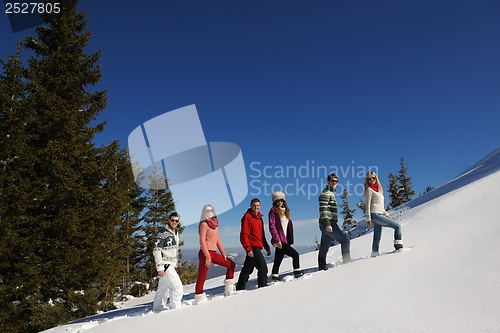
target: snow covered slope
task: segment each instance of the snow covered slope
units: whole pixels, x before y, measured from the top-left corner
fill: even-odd
[[[459,188],[491,174],[500,171],[500,147],[499,147],[458,176],[447,183],[424,195],[416,198],[406,205],[410,208],[412,208],[436,198]]]
[[[255,289],[255,280],[248,282],[249,289],[226,299],[222,295],[223,276],[206,282],[206,291],[211,299],[207,304],[192,306],[194,286],[185,286],[184,308],[153,314],[150,310],[153,294],[129,301],[124,308],[57,327],[47,331],[57,333],[87,332],[91,333],[112,332],[233,332],[244,333],[275,332],[500,332],[500,252],[497,247],[500,243],[500,224],[497,207],[500,202],[500,149],[497,149],[459,177],[421,198],[400,216],[403,229],[403,238],[406,251],[369,259],[372,233],[351,241],[351,257],[356,260],[349,264],[339,266],[340,252],[339,246],[331,247],[327,261],[332,265],[328,271],[316,272],[317,251],[301,255],[301,266],[309,275],[301,279],[278,283],[267,288]],[[392,230],[384,229],[380,251],[392,251]],[[291,262],[287,257],[281,266],[284,274],[291,273]]]

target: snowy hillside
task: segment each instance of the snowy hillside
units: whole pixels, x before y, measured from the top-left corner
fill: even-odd
[[[339,246],[332,247],[327,258],[331,268],[326,271],[316,272],[317,251],[301,255],[301,267],[309,274],[300,279],[283,282],[261,289],[255,289],[255,272],[248,284],[248,290],[227,298],[222,297],[223,277],[214,278],[206,282],[206,291],[211,301],[199,306],[192,306],[194,285],[186,286],[182,308],[155,314],[150,311],[153,294],[129,301],[124,308],[45,331],[57,333],[146,332],[162,331],[181,332],[229,332],[248,333],[273,332],[500,332],[500,252],[497,247],[500,242],[500,224],[497,209],[500,198],[500,150],[499,148],[459,177],[417,200],[401,216],[405,252],[370,258],[372,234],[353,239],[351,245],[352,264],[339,265],[340,253]],[[380,251],[392,251],[392,230],[384,229]],[[281,267],[284,274],[291,272],[291,262],[286,258]]]

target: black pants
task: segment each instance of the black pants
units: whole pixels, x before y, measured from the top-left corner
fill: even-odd
[[[258,288],[267,286],[267,276],[268,270],[266,262],[264,257],[261,251],[258,247],[252,247],[253,257],[246,255],[245,261],[242,269],[240,273],[238,281],[236,287],[237,290],[244,290],[247,282],[255,267],[258,271]]]
[[[282,248],[281,249],[277,248],[275,249],[275,253],[274,262],[272,270],[272,274],[278,274],[279,272],[279,268],[285,255],[291,257],[293,261],[292,260],[293,269],[295,270],[300,268],[299,257],[299,253],[289,245],[287,244],[282,244]]]

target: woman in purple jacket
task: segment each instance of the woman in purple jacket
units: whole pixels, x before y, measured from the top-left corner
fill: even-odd
[[[279,281],[279,269],[285,254],[292,258],[293,262],[294,275],[296,279],[304,274],[300,271],[299,255],[297,251],[290,246],[293,244],[293,225],[290,216],[290,211],[286,203],[285,194],[281,191],[277,191],[272,194],[273,206],[269,212],[269,228],[271,235],[271,242],[275,249],[275,254],[271,277],[272,281]]]

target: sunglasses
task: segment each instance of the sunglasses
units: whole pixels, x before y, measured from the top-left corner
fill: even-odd
[[[371,180],[376,180],[376,178],[374,177],[369,177],[366,179],[370,181]]]
[[[213,209],[208,209],[204,212],[208,213],[209,212],[213,212]]]
[[[338,183],[338,180],[336,179],[330,179],[329,181],[336,183]]]
[[[181,221],[178,219],[170,219],[170,221],[175,223],[179,223]]]
[[[278,202],[285,202],[285,199],[279,199],[274,201],[277,203]]]

